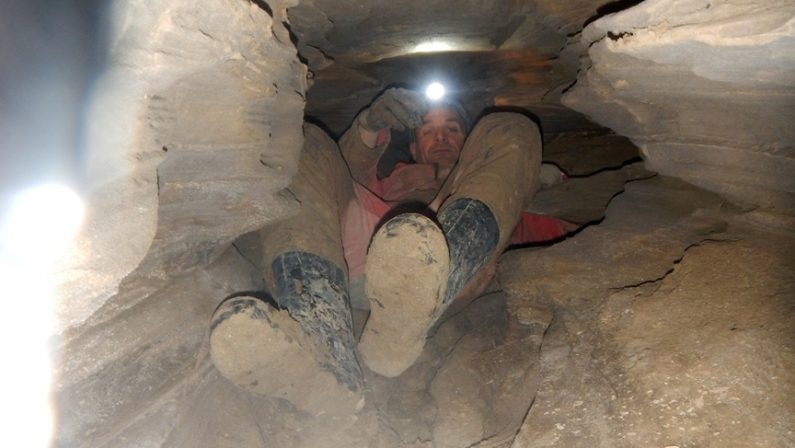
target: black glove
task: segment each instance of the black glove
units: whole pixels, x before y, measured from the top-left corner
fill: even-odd
[[[390,88],[374,100],[372,104],[362,115],[360,122],[367,130],[376,131],[386,128],[391,128],[397,130],[403,130],[417,128],[422,124],[422,118],[428,109],[428,104],[424,97],[421,93],[411,90],[400,88]]]

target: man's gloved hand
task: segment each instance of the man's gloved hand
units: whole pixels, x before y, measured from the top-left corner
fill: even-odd
[[[427,112],[428,104],[424,96],[418,92],[402,88],[390,88],[373,101],[372,105],[361,115],[360,124],[370,131],[374,132],[386,128],[398,130],[404,130],[419,127],[422,123],[422,117]]]

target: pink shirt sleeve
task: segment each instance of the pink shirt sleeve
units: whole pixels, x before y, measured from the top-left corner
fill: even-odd
[[[559,219],[543,215],[532,214],[525,212],[522,215],[519,223],[512,234],[509,245],[524,244],[536,242],[541,242],[554,240],[567,234],[567,222]]]

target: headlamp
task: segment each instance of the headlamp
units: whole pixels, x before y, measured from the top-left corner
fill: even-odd
[[[428,85],[425,91],[427,98],[433,101],[438,100],[445,96],[446,91],[445,86],[438,82],[433,82]]]

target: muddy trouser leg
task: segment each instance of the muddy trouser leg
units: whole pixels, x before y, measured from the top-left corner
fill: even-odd
[[[289,189],[302,204],[298,215],[269,226],[262,231],[264,277],[278,305],[288,310],[312,339],[322,354],[321,363],[336,376],[340,382],[353,390],[361,388],[361,373],[354,354],[354,342],[347,284],[347,270],[343,253],[340,218],[341,212],[353,196],[352,179],[336,144],[318,127],[308,124],[304,126],[305,140],[298,171]]]
[[[451,262],[450,275],[445,301],[447,305],[463,291],[473,289],[471,283],[488,283],[492,274],[478,276],[480,268],[492,265],[507,245],[511,235],[519,220],[525,200],[533,196],[541,161],[541,137],[537,125],[520,113],[491,113],[480,120],[467,138],[458,163],[443,186],[434,202],[441,202],[438,219],[448,240]]]

